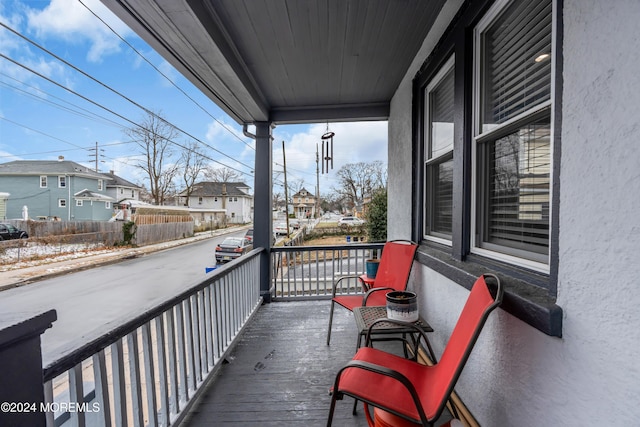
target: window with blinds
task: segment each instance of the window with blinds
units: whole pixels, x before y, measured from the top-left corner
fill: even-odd
[[[551,168],[551,78],[552,1],[539,1],[517,0],[506,4],[478,34],[480,70],[477,83],[480,87],[477,114],[480,124],[477,146],[477,203],[476,247],[543,264],[548,264],[549,247]]]
[[[545,262],[547,257],[549,247],[550,169],[550,125],[548,119],[528,124],[490,144],[485,144],[482,151],[484,156],[483,162],[486,166],[485,181],[485,246],[490,248],[497,245],[531,253],[528,258]]]
[[[426,161],[425,175],[426,179],[425,192],[426,211],[425,220],[425,237],[441,239],[450,242],[452,233],[453,181],[453,151],[454,125],[453,121],[454,113],[454,88],[453,57],[443,67],[426,89],[425,101],[427,105],[426,111],[427,115],[425,122],[427,127],[425,134],[426,138]]]
[[[522,0],[513,2],[482,35],[481,43],[482,57],[482,109],[481,113],[483,133],[527,111],[532,107],[550,99],[551,91],[551,45],[552,1],[534,1]]]

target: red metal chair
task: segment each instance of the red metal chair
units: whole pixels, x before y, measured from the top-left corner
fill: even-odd
[[[332,323],[335,305],[337,304],[351,311],[356,307],[366,305],[375,306],[386,305],[386,293],[395,290],[405,290],[407,285],[417,246],[414,242],[403,240],[393,240],[384,244],[377,274],[373,281],[364,274],[359,276],[344,276],[338,279],[333,285],[330,315],[327,338],[327,346],[330,342]],[[356,278],[360,283],[364,293],[345,295],[336,295],[338,288],[343,280]]]
[[[336,377],[332,391],[332,399],[327,426],[331,426],[336,401],[346,395],[423,426],[431,426],[441,415],[486,320],[491,312],[502,303],[503,289],[498,278],[491,274],[483,274],[475,283],[439,362],[430,367],[371,347],[363,347],[358,350],[352,361],[339,371]],[[494,289],[489,288],[486,278],[496,283]]]

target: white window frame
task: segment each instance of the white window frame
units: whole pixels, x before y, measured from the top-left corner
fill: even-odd
[[[556,55],[551,54],[551,93],[550,100],[535,106],[521,114],[484,132],[481,128],[481,60],[482,56],[480,39],[482,35],[511,3],[514,0],[497,0],[480,21],[474,30],[473,80],[474,90],[473,114],[472,173],[471,215],[472,213],[470,252],[503,262],[548,274],[550,270],[550,250],[545,263],[540,262],[480,247],[478,224],[479,183],[477,181],[478,167],[478,144],[482,141],[487,139],[487,135],[495,134],[528,116],[534,116],[539,112],[550,107],[550,171],[554,170],[553,156],[554,136],[554,106],[553,102],[555,90]],[[556,0],[552,0],[552,34],[551,51],[556,52],[557,35],[555,30],[557,26],[557,7]],[[549,220],[550,228],[553,221],[551,205],[553,201],[553,174],[551,172],[549,190]],[[551,230],[549,230],[549,239],[551,242]]]
[[[61,188],[67,188],[67,176],[63,175],[62,176],[58,176],[58,187]]]
[[[427,184],[427,169],[430,164],[440,163],[444,157],[452,156],[453,148],[453,141],[450,149],[434,157],[430,157],[431,138],[429,127],[431,123],[430,121],[429,94],[439,85],[449,72],[455,70],[455,56],[451,55],[450,57],[431,80],[425,89],[424,104],[424,153],[423,166],[425,175],[423,179],[424,180],[423,187],[423,238],[432,241],[448,246],[452,246],[452,242],[451,238],[446,238],[434,235],[428,233],[428,217],[427,212],[431,211],[432,207],[428,206],[429,202],[429,187]]]
[[[98,179],[98,183],[97,186],[99,191],[102,191],[103,189],[103,181],[102,179]]]
[[[111,209],[111,203],[110,201],[106,201],[105,204],[105,208],[107,209]]]
[[[48,177],[45,175],[41,176],[40,177],[40,188],[47,188],[48,186]]]
[[[58,199],[58,207],[61,208],[65,208],[67,207],[67,203],[66,199]]]
[[[76,206],[78,207],[82,207],[83,205],[83,200],[79,199],[76,199]]]

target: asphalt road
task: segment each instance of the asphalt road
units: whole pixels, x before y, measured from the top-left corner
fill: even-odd
[[[215,265],[214,249],[217,243],[229,236],[244,235],[245,230],[240,231],[145,255],[141,257],[60,276],[4,291],[0,295],[0,313],[13,312],[37,313],[53,309],[57,310],[58,320],[42,336],[43,361],[45,366],[78,345],[100,336],[114,327],[134,317],[164,300],[206,279],[205,268]]]

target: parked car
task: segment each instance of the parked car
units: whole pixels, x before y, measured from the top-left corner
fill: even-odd
[[[339,226],[343,227],[358,226],[365,224],[363,223],[365,222],[361,219],[356,217],[350,216],[345,216],[338,221]]]
[[[248,229],[244,237],[251,243],[253,243],[253,233],[254,229],[252,228],[250,229]],[[275,245],[276,241],[276,239],[275,235],[276,234],[272,235],[272,245]]]
[[[293,219],[289,220],[290,227],[294,230],[298,230],[301,226],[300,221],[296,219]]]
[[[0,224],[0,240],[22,239],[26,239],[29,237],[27,232],[23,230],[19,229],[14,226],[10,224]]]
[[[222,263],[230,261],[239,257],[253,249],[253,245],[246,237],[227,237],[224,241],[216,246],[215,251],[216,263]]]
[[[287,229],[287,224],[284,222],[281,223],[278,223],[274,228],[274,233],[276,236],[281,235],[287,236],[292,231]]]

